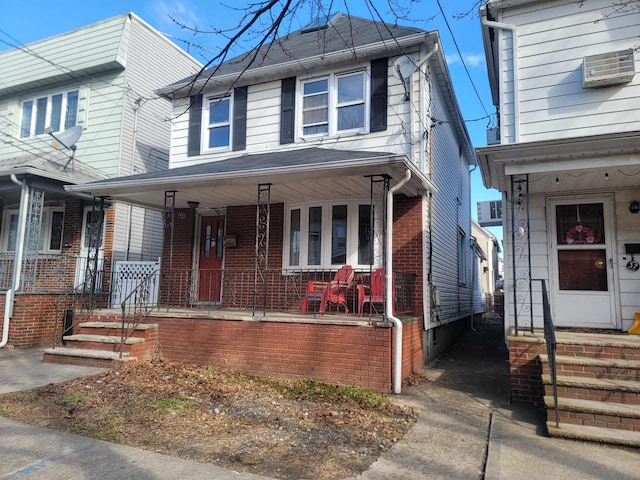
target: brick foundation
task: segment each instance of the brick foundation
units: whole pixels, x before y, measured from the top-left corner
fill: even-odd
[[[538,356],[546,354],[546,345],[542,339],[535,339],[513,336],[508,336],[509,348],[510,373],[511,381],[511,400],[515,402],[521,402],[538,404],[542,403],[544,390],[541,378],[542,370],[542,366]]]

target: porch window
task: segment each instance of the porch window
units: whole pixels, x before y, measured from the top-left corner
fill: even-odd
[[[44,207],[42,215],[42,221],[40,229],[40,236],[38,248],[40,253],[59,253],[62,248],[62,241],[64,222],[64,209],[61,207]],[[18,233],[18,224],[19,212],[15,210],[11,210],[6,212],[3,228],[3,238],[4,250],[8,252],[13,252],[16,248]]]
[[[346,264],[363,267],[368,266],[372,258],[370,243],[371,235],[371,208],[369,204],[361,204],[357,202],[324,202],[320,204],[298,205],[288,208],[285,238],[287,242],[284,249],[285,265],[289,267],[312,268],[332,268]]]
[[[367,123],[369,107],[369,103],[366,99],[368,94],[367,71],[358,71],[341,74],[332,74],[322,78],[318,78],[302,82],[301,122],[303,135],[335,135],[339,133],[352,131],[357,132],[365,131],[368,127]]]
[[[45,133],[47,127],[51,127],[52,131],[56,132],[70,128],[76,125],[77,121],[79,90],[71,91],[53,94],[23,101],[22,106],[22,112],[20,138],[26,138],[37,135],[41,135]]]

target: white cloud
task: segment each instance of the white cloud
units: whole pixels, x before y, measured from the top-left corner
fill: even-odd
[[[469,67],[474,68],[480,67],[484,66],[485,58],[484,54],[478,53],[472,53],[466,52],[462,54],[464,59],[465,64]],[[457,64],[461,64],[460,58],[458,54],[446,54],[446,61],[449,66]]]
[[[161,29],[179,29],[181,25],[191,28],[198,27],[202,28],[202,21],[195,12],[195,8],[186,1],[178,0],[160,0],[154,3],[154,10]],[[171,19],[172,17],[178,24],[174,23]]]

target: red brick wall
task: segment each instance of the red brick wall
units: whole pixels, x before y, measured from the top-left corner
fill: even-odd
[[[389,392],[391,388],[391,373],[392,329],[369,326],[353,326],[318,324],[247,321],[232,321],[216,319],[182,318],[161,318],[154,317],[153,321],[159,323],[159,353],[167,360],[189,362],[242,371],[296,378],[306,378],[322,382],[357,386]]]
[[[522,337],[511,336],[508,338],[509,346],[510,376],[511,380],[511,400],[515,402],[540,403],[543,401],[543,385],[541,380],[542,368],[539,358],[539,356],[546,353],[546,345],[541,339],[525,339]]]
[[[403,351],[402,366],[402,380],[406,379],[411,373],[417,372],[423,367],[423,323],[421,319],[408,322],[403,324],[403,332],[402,347]]]
[[[394,195],[393,234],[393,270],[415,274],[414,295],[414,309],[416,313],[422,314],[423,290],[422,264],[423,260],[423,240],[422,231],[423,227],[422,202],[421,197],[407,197],[403,195]]]

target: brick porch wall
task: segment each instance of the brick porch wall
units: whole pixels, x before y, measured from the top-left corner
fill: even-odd
[[[542,339],[538,342],[528,339],[523,342],[522,337],[514,336],[508,336],[509,348],[510,375],[511,383],[511,400],[517,402],[541,404],[543,400],[544,391],[541,379],[542,369],[539,356],[546,354],[546,345]]]
[[[62,295],[48,294],[19,294],[15,296],[14,302],[13,316],[10,321],[9,330],[8,345],[19,348],[48,347],[52,345],[55,325],[56,308],[55,303]],[[65,307],[60,307],[59,312],[56,341],[60,341],[60,334],[63,328]],[[108,297],[99,295],[96,299],[96,308],[106,308]],[[0,315],[4,316],[4,294],[0,299]],[[2,332],[3,325],[0,320],[0,332]]]
[[[353,325],[312,324],[270,321],[250,321],[191,318],[154,317],[152,321],[159,324],[159,354],[168,361],[179,361],[248,372],[292,378],[305,378],[327,383],[358,386],[385,392],[391,392],[392,375],[393,328]],[[403,325],[403,379],[422,367],[422,322],[413,322]]]

